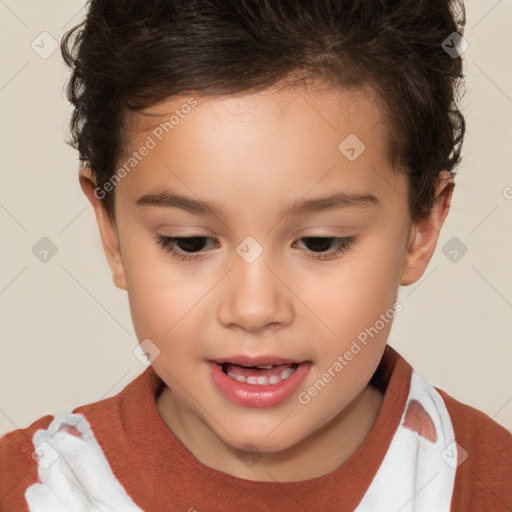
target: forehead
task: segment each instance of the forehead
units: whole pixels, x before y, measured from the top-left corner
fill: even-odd
[[[125,116],[125,156],[129,155],[134,147],[152,133],[158,139],[163,138],[171,132],[175,134],[183,131],[183,126],[188,125],[200,135],[213,128],[225,130],[232,126],[235,133],[242,127],[248,128],[263,125],[269,136],[287,121],[302,120],[311,123],[303,126],[302,132],[312,132],[320,124],[341,136],[347,128],[359,133],[362,138],[369,132],[374,132],[366,140],[377,138],[387,132],[386,110],[383,103],[373,89],[367,86],[355,88],[337,88],[318,80],[313,82],[291,85],[282,81],[264,90],[255,92],[251,91],[227,95],[205,95],[200,92],[173,96],[153,106]],[[290,137],[300,135],[299,125],[290,133]],[[193,121],[185,121],[193,117]],[[378,124],[380,129],[374,130]]]
[[[319,84],[289,87],[280,83],[263,91],[222,96],[186,95],[174,96],[132,117],[129,141],[124,148],[120,164],[144,146],[151,146],[122,185],[134,200],[164,187],[179,188],[190,195],[207,196],[209,189],[220,200],[242,194],[248,199],[255,199],[255,192],[288,204],[287,196],[303,195],[318,184],[325,189],[340,184],[340,176],[347,192],[370,192],[377,189],[378,177],[391,173],[390,144],[385,112],[375,94],[369,89],[338,89]]]

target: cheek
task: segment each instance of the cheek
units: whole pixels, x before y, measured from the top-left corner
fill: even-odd
[[[197,327],[199,323],[194,315],[200,309],[195,307],[207,293],[210,286],[206,280],[194,279],[189,272],[181,269],[179,264],[167,260],[165,256],[159,255],[152,249],[134,248],[125,252],[129,255],[125,268],[130,308],[134,327],[139,340],[146,338],[154,339],[157,344],[165,344],[165,340],[181,335],[186,331]]]
[[[393,309],[398,291],[396,259],[391,251],[386,254],[371,253],[354,259],[352,264],[329,277],[310,299],[314,310],[322,320],[323,335],[319,336],[316,353],[317,369],[316,379],[305,392],[303,396],[314,404],[309,411],[312,415],[317,414],[327,420],[344,406],[365,387],[379,364],[394,320],[398,312]],[[314,384],[320,380],[325,383],[325,390],[320,393],[317,389],[323,389],[323,384]],[[324,407],[326,403],[330,404],[329,408]]]
[[[362,332],[373,325],[395,302],[398,288],[400,252],[400,241],[395,233],[395,241],[389,234],[369,236],[349,257],[342,257],[337,262],[302,269],[288,266],[279,270],[283,280],[291,285],[300,300],[293,299],[293,295],[284,294],[295,306],[300,324],[310,332],[314,322],[320,339],[325,340],[331,354],[335,350],[340,351]],[[136,243],[137,236],[126,240],[124,260],[130,306],[134,327],[139,340],[149,338],[164,349],[167,340],[197,337],[198,330],[207,328],[203,314],[210,314],[212,309],[208,302],[208,293],[218,280],[218,276],[201,264],[181,263],[173,260],[151,242]],[[379,331],[378,340],[389,332],[390,324]],[[217,283],[221,288],[225,283]]]
[[[326,335],[334,335],[345,340],[353,338],[362,330],[373,325],[396,301],[400,272],[400,256],[397,252],[396,245],[386,247],[377,240],[368,244],[346,258],[342,258],[338,264],[327,272],[310,276],[302,289],[307,290],[305,301],[324,323]]]

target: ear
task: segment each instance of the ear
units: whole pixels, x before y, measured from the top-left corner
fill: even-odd
[[[453,179],[448,172],[444,171],[440,174],[438,184],[436,188],[435,199],[431,210],[429,216],[416,222],[412,225],[409,237],[408,248],[405,258],[400,283],[402,285],[409,285],[417,281],[423,274],[430,261],[436,247],[441,228],[449,211],[453,191],[455,184]]]
[[[127,291],[126,280],[117,231],[115,225],[108,215],[100,198],[105,192],[97,189],[97,185],[92,170],[87,167],[81,167],[79,174],[79,179],[81,187],[94,209],[100,233],[105,254],[113,274],[113,281],[116,287]]]

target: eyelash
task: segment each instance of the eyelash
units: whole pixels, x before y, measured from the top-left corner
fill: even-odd
[[[207,240],[212,238],[210,237],[199,236],[177,237],[171,237],[156,235],[156,239],[157,243],[165,252],[170,254],[175,259],[182,261],[187,261],[198,260],[205,256],[199,253],[193,254],[184,254],[176,251],[175,247],[177,242],[185,240]],[[303,237],[298,240],[318,240],[334,242],[337,249],[329,256],[334,256],[348,252],[354,245],[356,238],[355,236],[345,237],[313,236],[311,237]],[[317,260],[326,261],[329,259],[322,256],[310,256],[311,258]],[[323,253],[317,253],[313,252],[312,254],[325,254]]]

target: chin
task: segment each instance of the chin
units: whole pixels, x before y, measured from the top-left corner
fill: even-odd
[[[215,432],[222,440],[226,444],[236,451],[240,451],[258,454],[277,453],[285,451],[293,447],[304,438],[298,435],[290,435],[290,430],[284,428],[279,435],[275,432],[269,435],[262,429],[255,429],[251,428],[246,431],[238,427],[236,438],[231,437],[223,431],[221,437],[219,432]]]

